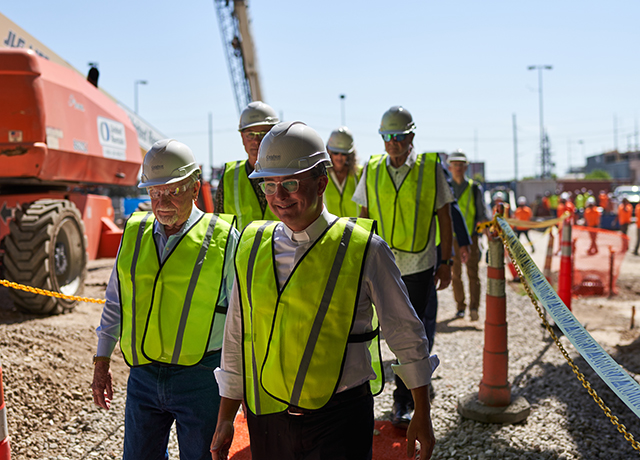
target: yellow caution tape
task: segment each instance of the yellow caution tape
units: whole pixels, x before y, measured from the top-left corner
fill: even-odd
[[[0,284],[11,288],[21,290],[32,293],[58,298],[69,300],[94,303],[104,303],[107,302],[103,299],[95,299],[86,297],[65,295],[61,293],[42,289],[33,287],[2,279],[0,280]]]
[[[512,227],[537,228],[539,229],[544,228],[550,228],[556,226],[571,215],[568,211],[559,217],[552,219],[541,221],[524,221],[516,219],[500,217]],[[492,226],[497,229],[497,223],[496,219],[499,215],[497,214],[493,220],[479,223],[477,224],[476,228],[478,232],[482,232],[486,228]]]
[[[640,417],[640,386],[592,337],[564,304],[545,278],[504,219],[496,217],[500,237],[516,268],[522,284],[551,336],[579,380],[624,438],[631,443],[634,449],[640,451],[640,445],[612,413],[596,392],[565,349],[544,316],[539,304],[543,306],[575,348],[585,360],[610,388],[636,415]]]

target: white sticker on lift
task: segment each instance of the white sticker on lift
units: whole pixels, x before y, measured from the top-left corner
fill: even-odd
[[[97,119],[97,124],[100,143],[102,147],[103,155],[106,158],[121,160],[126,160],[126,141],[125,128],[123,124],[117,121],[98,116]]]

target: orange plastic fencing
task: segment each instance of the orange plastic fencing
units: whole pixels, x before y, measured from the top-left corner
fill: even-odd
[[[629,238],[621,232],[580,226],[572,226],[572,235],[573,279],[572,296],[605,296],[617,293],[616,283],[624,257],[629,247]],[[552,271],[558,274],[560,265],[560,257],[554,257]]]

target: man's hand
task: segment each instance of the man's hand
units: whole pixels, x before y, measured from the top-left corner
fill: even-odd
[[[221,398],[216,429],[210,447],[211,455],[213,460],[227,460],[230,447],[232,443],[234,435],[234,423],[235,417],[242,401],[230,399],[222,396]]]
[[[415,408],[414,414],[407,430],[407,457],[414,457],[416,452],[416,441],[420,442],[420,460],[426,460],[430,459],[435,446],[435,437],[430,414],[430,403],[429,399],[428,386],[423,386],[411,390],[412,394],[414,398]]]
[[[461,261],[462,264],[466,264],[468,262],[470,253],[469,247],[470,246],[467,245],[463,246],[459,246],[460,257]]]
[[[451,281],[451,268],[449,265],[441,264],[438,269],[434,277],[434,281],[437,290],[442,290],[448,287]]]
[[[94,372],[92,385],[91,385],[94,401],[96,405],[107,410],[110,408],[110,404],[113,397],[112,374],[109,363],[108,361],[97,361],[94,366]]]
[[[227,460],[228,458],[229,451],[234,435],[234,426],[232,421],[224,421],[222,422],[218,422],[211,444],[210,449],[212,457],[212,460]]]

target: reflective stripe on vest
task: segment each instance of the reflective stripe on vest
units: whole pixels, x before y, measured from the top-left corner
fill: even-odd
[[[381,231],[381,235],[391,248],[404,252],[417,253],[424,251],[428,243],[435,210],[435,200],[437,187],[436,180],[436,165],[440,160],[437,153],[424,153],[417,156],[416,162],[397,190],[391,176],[388,171],[386,163],[387,154],[372,156],[368,164],[366,184],[369,217],[378,221]]]
[[[153,235],[154,216],[150,213],[134,213],[127,222],[116,264],[120,288],[121,316],[121,331],[120,346],[126,362],[132,367],[156,362],[189,366],[198,364],[206,352],[212,333],[222,337],[225,311],[216,308],[222,287],[224,262],[229,233],[235,218],[231,215],[204,214],[179,241],[161,265]]]
[[[475,233],[476,205],[475,200],[475,194],[472,193],[474,180],[469,179],[468,184],[458,200],[458,204],[463,214],[469,235],[469,236],[473,236]]]
[[[290,405],[311,410],[322,408],[335,392],[340,378],[356,310],[362,272],[369,242],[373,234],[374,222],[370,220],[341,218],[334,222],[300,259],[280,292],[274,267],[273,234],[276,224],[271,222],[254,222],[245,229],[241,237],[236,255],[238,287],[243,320],[245,399],[250,410],[257,415],[281,412]]]
[[[226,163],[223,177],[224,197],[224,213],[236,215],[237,219],[237,226],[241,230],[248,225],[251,221],[264,219],[273,220],[279,220],[271,211],[267,204],[263,214],[260,204],[260,202],[246,172],[246,160],[231,162]]]
[[[344,187],[341,193],[331,174],[328,175],[329,179],[324,195],[324,202],[326,207],[329,212],[340,217],[358,217],[360,210],[360,206],[352,200],[353,195],[357,187],[362,171],[362,167],[358,166],[356,175],[348,173]]]

